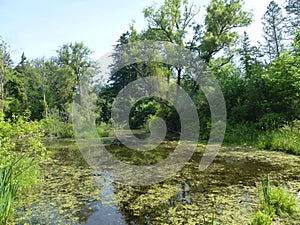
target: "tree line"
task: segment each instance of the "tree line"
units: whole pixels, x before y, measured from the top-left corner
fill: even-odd
[[[146,7],[143,11],[145,22],[145,28],[138,32],[133,24],[121,35],[114,48],[115,52],[119,53],[124,45],[138,41],[150,40],[163,41],[178,45],[188,49],[198,56],[197,57],[208,65],[208,69],[218,80],[225,98],[228,116],[228,129],[233,130],[241,124],[259,131],[265,131],[279,128],[287,124],[292,124],[299,119],[300,111],[299,107],[300,81],[300,33],[299,29],[300,11],[300,5],[299,1],[286,0],[283,6],[279,6],[275,1],[271,1],[262,17],[263,31],[263,38],[260,43],[253,44],[246,32],[242,34],[238,31],[251,24],[253,16],[251,12],[247,12],[243,7],[244,2],[240,0],[211,0],[205,10],[204,22],[199,21],[203,9],[186,0],[166,0],[163,4],[157,7],[153,6]],[[56,51],[57,55],[50,58],[27,59],[24,52],[19,63],[14,65],[10,56],[10,49],[7,43],[2,39],[0,44],[1,86],[1,111],[7,119],[30,111],[31,120],[39,120],[47,118],[55,118],[63,123],[70,123],[70,106],[75,96],[79,91],[79,82],[85,75],[88,68],[93,67],[94,71],[88,78],[92,81],[93,76],[100,69],[91,57],[92,51],[81,42],[65,44]],[[126,66],[110,74],[108,81],[99,88],[95,88],[97,95],[96,120],[97,124],[104,123],[109,124],[112,103],[121,89],[131,82],[142,77],[157,75],[162,77],[169,82],[174,82],[181,86],[194,100],[199,116],[203,137],[208,138],[210,126],[210,110],[205,96],[185,68],[150,62],[141,62]],[[153,117],[163,117],[167,122],[169,131],[180,131],[180,125],[177,113],[173,106],[161,99],[153,98],[145,98],[136,103],[131,113],[130,123],[132,127],[137,129],[146,126]],[[113,58],[114,62],[111,66],[112,72],[121,60],[116,53]]]

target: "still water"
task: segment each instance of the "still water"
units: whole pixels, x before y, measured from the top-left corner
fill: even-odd
[[[292,194],[296,195],[300,186],[300,157],[278,152],[261,151],[246,147],[223,147],[214,161],[206,171],[200,172],[198,168],[204,149],[200,144],[191,159],[182,170],[172,177],[158,184],[141,187],[132,187],[119,184],[114,181],[109,171],[95,171],[91,169],[82,156],[75,142],[63,140],[65,141],[52,141],[46,144],[49,154],[49,158],[43,162],[42,167],[43,184],[33,193],[19,202],[20,208],[16,213],[18,224],[77,224],[88,225],[167,224],[203,224],[210,221],[213,216],[219,224],[249,224],[254,212],[258,208],[261,196],[261,188],[260,181],[261,177],[269,174],[272,184],[284,186],[289,189]],[[135,152],[116,144],[112,144],[108,146],[109,151],[116,157],[123,161],[138,165],[142,163],[155,163],[167,157],[174,149],[176,142],[169,141],[162,144],[155,152]],[[300,224],[300,219],[283,221],[282,224]]]

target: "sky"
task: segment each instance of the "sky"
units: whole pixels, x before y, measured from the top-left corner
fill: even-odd
[[[139,31],[147,27],[142,11],[145,7],[150,6],[155,3],[158,5],[162,4],[164,0],[78,0],[0,0],[0,34],[11,47],[12,57],[15,63],[19,61],[23,51],[26,57],[31,59],[44,56],[47,57],[55,56],[58,49],[64,44],[77,41],[81,41],[94,52],[93,58],[96,59],[112,50],[114,45],[119,38],[121,34],[127,31],[132,21],[135,21],[135,26]],[[254,43],[261,39],[262,28],[260,20],[271,0],[245,0],[245,10],[253,10],[254,17],[254,21],[251,26],[245,29],[249,34],[251,40]],[[199,6],[206,5],[210,0],[189,0]],[[199,21],[204,17],[205,10],[203,6],[197,16]],[[276,2],[280,4],[285,0],[278,0]]]

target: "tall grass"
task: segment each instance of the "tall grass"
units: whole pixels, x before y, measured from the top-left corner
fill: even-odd
[[[13,178],[13,166],[9,166],[9,167],[1,169],[0,170],[0,224],[6,224],[11,214],[12,206],[14,200],[16,196],[19,185],[17,181]]]
[[[227,125],[224,141],[225,143],[230,144],[245,144],[245,143],[249,145],[254,144],[257,140],[259,132],[253,124],[237,124],[233,125]]]
[[[275,151],[281,151],[297,155],[300,155],[300,120],[296,120],[291,123],[282,126],[282,127],[271,129],[264,131],[260,129],[254,124],[244,124],[228,125],[225,136],[224,142],[228,144],[235,144],[240,145],[245,144],[254,146],[263,149]]]
[[[289,153],[295,154],[296,155],[300,155],[300,122],[298,121],[296,125],[289,125],[291,126],[286,125],[279,129],[272,131],[268,131],[265,133],[260,135],[257,142],[257,146],[260,148],[278,151],[283,151]]]

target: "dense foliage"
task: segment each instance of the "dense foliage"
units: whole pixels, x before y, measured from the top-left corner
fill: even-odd
[[[299,4],[287,0],[283,6],[279,6],[275,1],[271,1],[262,19],[264,40],[260,43],[253,45],[247,33],[241,35],[237,30],[249,25],[252,20],[252,14],[243,9],[243,1],[223,0],[212,0],[206,8],[206,14],[203,22],[199,22],[199,8],[185,0],[166,0],[163,5],[146,7],[143,11],[147,26],[140,32],[136,30],[133,23],[128,31],[121,35],[116,45],[109,79],[103,83],[95,83],[94,76],[100,69],[91,57],[92,51],[82,43],[70,43],[62,45],[57,51],[57,55],[48,59],[43,58],[28,60],[23,52],[20,62],[15,65],[10,58],[10,47],[2,38],[0,47],[1,83],[1,110],[7,120],[16,115],[20,115],[27,109],[30,113],[30,120],[42,120],[47,134],[62,137],[73,137],[71,122],[71,103],[80,92],[80,83],[82,79],[87,79],[94,88],[97,96],[95,111],[96,123],[101,125],[99,131],[103,130],[103,123],[109,124],[112,104],[119,91],[132,81],[148,76],[161,76],[168,82],[174,82],[181,86],[192,98],[198,110],[200,124],[202,129],[201,138],[208,138],[210,127],[210,112],[208,103],[205,96],[193,80],[185,67],[151,62],[143,62],[131,64],[122,68],[118,67],[122,60],[118,54],[124,45],[132,42],[148,40],[166,41],[186,48],[197,54],[199,59],[207,63],[209,71],[217,77],[225,98],[229,123],[227,131],[226,140],[230,142],[253,142],[262,137],[261,143],[273,132],[286,126],[296,135],[294,125],[298,123],[300,112],[299,106],[300,84],[300,39],[299,24],[295,23],[299,10]],[[161,99],[153,98],[145,98],[136,103],[131,113],[130,124],[133,129],[147,128],[152,118],[163,117],[167,123],[169,133],[180,134],[180,119],[173,106]],[[264,146],[273,149],[286,150],[265,144]],[[289,152],[300,153],[293,148]]]
[[[10,120],[4,120],[3,114],[0,114],[0,224],[5,224],[9,221],[12,211],[14,201],[16,197],[21,198],[29,194],[39,182],[39,163],[45,156],[45,149],[41,141],[43,134],[40,130],[40,125],[36,122],[32,122],[28,121],[28,116],[24,116],[14,117]]]
[[[119,54],[125,44],[146,40],[163,41],[177,45],[189,50],[201,61],[205,62],[210,73],[216,77],[221,87],[226,101],[228,120],[225,142],[237,144],[252,144],[264,149],[279,150],[300,155],[300,26],[300,6],[299,1],[286,0],[284,6],[279,6],[275,1],[271,1],[262,19],[264,40],[254,45],[246,32],[242,35],[240,30],[252,23],[252,14],[243,9],[243,0],[211,0],[205,9],[204,21],[200,21],[199,8],[185,0],[166,0],[160,7],[148,6],[143,10],[146,26],[142,31],[137,31],[133,24],[122,34],[117,42],[108,80],[100,84],[94,77],[100,69],[91,56],[93,52],[81,42],[63,44],[52,58],[27,59],[24,52],[19,62],[13,62],[11,58],[11,49],[4,39],[0,37],[0,224],[4,224],[11,220],[12,206],[15,198],[21,197],[21,193],[28,193],[38,180],[39,174],[38,162],[44,157],[45,149],[40,140],[43,134],[60,138],[73,137],[71,105],[74,99],[79,97],[82,91],[80,81],[86,81],[93,90],[96,104],[94,110],[99,136],[108,136],[112,104],[118,93],[131,82],[143,77],[158,76],[170,83],[175,83],[183,88],[193,100],[198,112],[201,131],[201,139],[208,140],[211,124],[209,104],[204,94],[185,67],[155,62],[138,62],[119,68],[123,61]],[[164,118],[167,125],[168,137],[177,137],[180,133],[180,118],[174,106],[163,99],[152,97],[137,101],[130,113],[130,125],[132,129],[143,129],[148,130],[152,120],[158,117]],[[283,190],[271,188],[271,198],[267,208],[273,210],[271,216],[265,213],[266,208],[256,213],[256,220],[269,220],[291,208],[275,205],[281,203],[276,199],[286,195]],[[170,197],[165,188],[157,186],[152,193],[163,193],[166,199]],[[174,223],[187,222],[174,217]],[[157,196],[153,195],[152,204],[161,204],[155,201]],[[140,197],[137,202],[144,203],[144,199]]]

